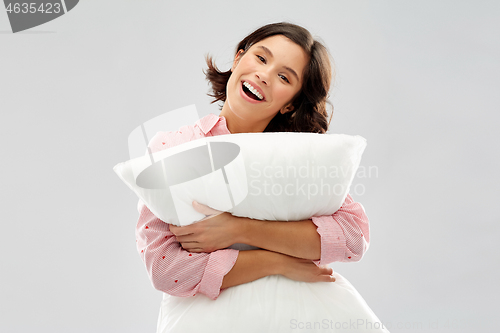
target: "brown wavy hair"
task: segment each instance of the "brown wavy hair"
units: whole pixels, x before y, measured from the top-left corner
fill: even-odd
[[[302,132],[325,133],[328,129],[333,112],[328,116],[327,105],[332,105],[328,100],[332,74],[332,67],[328,51],[324,45],[313,38],[308,30],[300,26],[291,23],[281,22],[266,25],[256,30],[243,39],[237,46],[235,54],[242,49],[244,54],[254,44],[266,38],[276,35],[283,35],[301,47],[309,57],[309,61],[304,71],[302,86],[299,92],[292,102],[294,109],[284,114],[278,112],[263,132]],[[207,54],[206,59],[208,67],[204,72],[211,85],[211,91],[207,94],[215,99],[211,102],[226,101],[226,87],[232,70],[223,72],[218,69],[211,56]]]

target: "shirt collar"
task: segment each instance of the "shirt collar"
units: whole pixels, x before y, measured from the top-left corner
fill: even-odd
[[[227,130],[227,125],[225,125],[225,118],[224,117],[220,117],[214,114],[210,114],[206,116],[197,121],[196,123],[201,130],[202,130],[205,135],[212,130],[219,121],[220,121],[224,122],[225,127]]]

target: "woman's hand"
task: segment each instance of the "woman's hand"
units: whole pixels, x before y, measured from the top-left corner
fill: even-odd
[[[226,248],[238,242],[237,238],[239,234],[238,222],[238,218],[227,212],[218,211],[200,203],[193,201],[193,206],[195,210],[208,216],[207,217],[191,225],[181,227],[169,225],[170,230],[176,237],[178,241],[184,249],[190,252],[213,252],[213,251]]]
[[[279,272],[282,275],[288,278],[296,281],[309,282],[334,282],[335,278],[333,275],[333,269],[327,266],[318,266],[308,259],[298,258],[284,255]]]

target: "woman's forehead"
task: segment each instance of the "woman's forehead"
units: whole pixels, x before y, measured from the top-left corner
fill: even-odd
[[[253,44],[252,47],[258,46],[261,45],[284,45],[289,44],[289,46],[296,46],[302,49],[300,46],[284,35],[278,34],[279,35],[275,35],[267,37]]]

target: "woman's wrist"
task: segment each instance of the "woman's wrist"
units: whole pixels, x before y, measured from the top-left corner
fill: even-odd
[[[234,243],[238,243],[249,244],[247,243],[248,237],[247,238],[248,231],[248,224],[247,220],[252,220],[244,217],[239,217],[231,215],[233,220],[232,227],[232,238],[234,242]]]
[[[255,222],[259,222],[258,220],[254,220],[246,217],[237,217],[238,221],[237,222],[238,229],[236,239],[237,237],[237,243],[242,243],[244,244],[251,245],[252,241],[253,231],[255,227]]]

